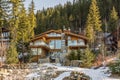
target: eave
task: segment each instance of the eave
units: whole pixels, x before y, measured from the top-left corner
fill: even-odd
[[[40,34],[35,36],[36,37],[40,36],[53,32],[58,33],[62,33],[62,30],[60,29],[58,30],[50,30]]]
[[[88,38],[82,35],[76,34],[69,32],[65,32],[66,35],[69,35],[77,37],[85,40],[88,41]]]

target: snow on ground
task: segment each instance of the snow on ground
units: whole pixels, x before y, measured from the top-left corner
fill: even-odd
[[[49,67],[56,67],[58,71],[67,71],[63,73],[56,78],[54,79],[57,80],[61,80],[65,77],[69,76],[70,75],[70,71],[76,71],[84,73],[92,78],[92,80],[120,80],[120,79],[116,79],[108,77],[112,74],[106,72],[109,70],[107,67],[101,67],[97,69],[92,69],[82,68],[76,67],[64,66],[49,64],[50,63],[46,64],[43,65],[47,65]],[[69,72],[68,73],[68,71],[69,71]]]
[[[32,73],[26,76],[26,77],[30,78],[32,77],[36,77],[40,76],[36,73]]]
[[[61,64],[46,63],[42,64],[36,64],[29,69],[11,69],[7,71],[10,73],[5,74],[4,72],[0,71],[0,74],[3,74],[4,78],[3,80],[10,80],[11,77],[11,80],[34,80],[32,79],[39,80],[61,80],[66,77],[70,76],[70,74],[73,70],[74,71],[78,72],[83,73],[91,77],[92,80],[120,80],[120,79],[115,79],[108,76],[112,75],[107,71],[109,70],[108,67],[101,67],[97,69],[80,68],[78,67],[65,66],[61,66]],[[55,75],[55,76],[54,77],[51,75]],[[56,75],[54,74],[58,74]],[[31,67],[31,64],[30,65]]]
[[[110,78],[106,78],[102,80],[120,80],[120,79],[116,79]]]
[[[71,76],[70,75],[71,72],[65,72],[61,74],[56,78],[53,80],[61,80],[65,77]]]

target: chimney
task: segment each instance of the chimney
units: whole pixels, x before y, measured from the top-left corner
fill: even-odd
[[[70,33],[71,30],[69,26],[68,30]]]
[[[63,26],[63,32],[70,32],[71,31],[70,26],[67,30],[65,27],[66,26]]]
[[[66,30],[65,26],[63,26],[63,32],[67,32],[67,28]]]
[[[79,28],[79,35],[81,32],[81,28]]]
[[[64,24],[63,28],[64,32],[66,30],[65,26]]]

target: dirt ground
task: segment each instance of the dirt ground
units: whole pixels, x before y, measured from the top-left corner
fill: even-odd
[[[120,75],[113,74],[109,77],[114,78],[120,79]]]

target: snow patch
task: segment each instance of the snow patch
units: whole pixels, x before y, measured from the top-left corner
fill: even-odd
[[[70,73],[72,72],[65,72],[61,74],[56,78],[53,80],[63,80],[63,78],[70,76]]]

